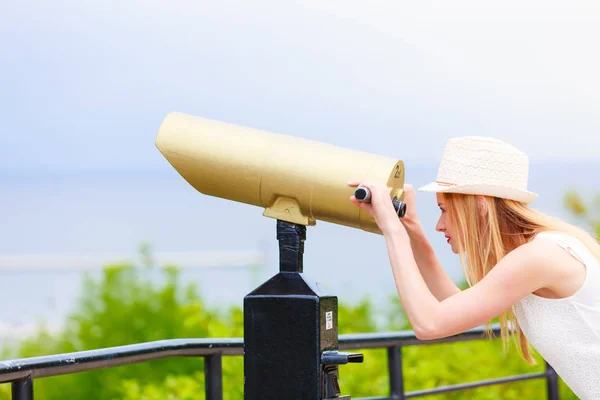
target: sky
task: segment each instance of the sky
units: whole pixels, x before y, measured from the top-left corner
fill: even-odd
[[[198,195],[166,161],[154,144],[163,117],[172,110],[405,160],[407,182],[424,185],[432,180],[448,138],[471,135],[492,136],[506,141],[526,152],[537,167],[531,169],[531,189],[541,195],[534,205],[551,214],[565,215],[561,197],[570,186],[591,196],[598,191],[600,135],[600,4],[596,1],[458,1],[254,0],[250,2],[225,0],[103,0],[10,0],[0,1],[0,254],[45,254],[50,253],[135,251],[141,241],[150,243],[156,251],[254,251],[265,246],[269,257],[260,280],[278,269],[273,220],[262,217],[262,209]],[[330,286],[342,301],[350,301],[369,291],[377,297],[395,293],[382,237],[319,221],[306,242],[305,272]],[[27,300],[0,313],[0,320],[26,320],[68,309],[80,283],[79,275],[50,277],[0,272],[0,301],[9,302],[28,288]],[[432,194],[417,193],[417,204],[424,228],[446,270],[461,278],[458,262],[434,227],[439,214]],[[229,282],[230,298],[239,301],[251,289],[244,275],[235,283],[225,271],[201,282],[217,301],[225,301],[218,282]],[[54,179],[67,174],[75,179]]]
[[[533,161],[595,159],[600,147],[600,74],[600,4],[593,1],[554,2],[550,1],[417,1],[304,1],[258,0],[250,2],[218,1],[113,0],[98,2],[79,0],[46,1],[34,0],[0,3],[0,116],[2,123],[0,142],[0,172],[5,174],[29,172],[105,170],[171,170],[153,143],[161,121],[169,111],[177,111],[412,161],[438,162],[449,137],[469,135],[495,136],[524,150]]]

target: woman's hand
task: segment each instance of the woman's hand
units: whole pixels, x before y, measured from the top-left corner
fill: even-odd
[[[416,211],[416,199],[414,187],[410,184],[404,184],[404,190],[405,194],[404,198],[404,202],[406,205],[406,212],[403,218],[400,220],[405,227],[418,221],[418,217]]]
[[[400,230],[402,225],[394,208],[391,200],[389,188],[385,184],[369,180],[350,181],[347,185],[354,187],[361,186],[369,189],[371,196],[370,203],[358,201],[355,196],[351,196],[351,201],[358,207],[365,209],[374,219],[379,228],[384,235],[397,233]]]

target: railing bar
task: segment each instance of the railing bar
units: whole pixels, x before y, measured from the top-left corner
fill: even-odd
[[[238,356],[243,355],[243,338],[219,339],[173,339],[85,351],[56,355],[10,360],[0,363],[0,383],[8,382],[24,378],[30,375],[35,378],[59,375],[68,373],[81,372],[93,369],[105,368],[175,356],[206,356],[217,353],[224,355]],[[405,331],[386,333],[375,333],[352,335],[340,335],[340,349],[349,348],[382,348],[404,345],[420,345],[482,339],[483,330],[477,328],[458,335],[434,341],[418,341],[412,331]]]
[[[435,394],[464,390],[474,388],[506,383],[543,378],[547,377],[547,373],[535,373],[531,374],[526,374],[506,377],[493,379],[484,380],[462,384],[450,385],[436,388],[405,393],[405,398],[422,397]]]
[[[12,382],[11,387],[11,396],[12,400],[33,400],[33,380],[31,376],[27,376],[29,377]]]
[[[558,377],[556,372],[550,364],[547,361],[546,363],[547,391],[547,396],[548,400],[559,400],[559,392]]]
[[[353,399],[351,400],[397,400],[398,398],[393,396],[391,397],[364,397]]]
[[[204,359],[205,387],[206,400],[223,400],[222,377],[222,358],[220,354],[214,354],[216,355],[206,356]]]
[[[10,382],[32,376],[33,378],[55,376],[59,375],[113,367],[176,356],[206,356],[218,353],[225,355],[233,355],[238,356],[243,355],[243,339],[238,339],[195,339],[172,339],[138,344],[48,356],[35,357],[4,361],[0,362],[0,383]]]
[[[400,346],[396,346],[387,348],[388,356],[388,367],[389,375],[390,391],[390,395],[392,398],[401,400],[404,399],[402,360],[402,350]]]
[[[221,397],[215,397],[216,400],[222,400],[222,372],[218,374],[214,371],[222,371],[221,360],[226,355],[242,356],[244,352],[243,338],[220,339],[206,338],[204,339],[173,339],[49,356],[27,358],[0,362],[0,383],[14,381],[13,388],[19,382],[26,384],[36,378],[107,368],[157,359],[178,356],[204,356],[208,365],[206,383],[211,386],[205,390],[212,392],[221,392]],[[343,335],[339,335],[339,348],[387,348],[391,397],[373,397],[372,400],[396,400],[433,394],[543,377],[547,378],[549,400],[558,400],[558,385],[555,371],[548,364],[546,374],[533,374],[468,383],[403,394],[401,347],[405,345],[425,345],[437,343],[451,343],[485,339],[484,329],[474,329],[455,336],[432,341],[417,340],[413,332],[408,331]],[[218,365],[210,360],[214,354],[218,354]],[[493,332],[499,332],[497,327]]]
[[[452,343],[486,339],[484,328],[476,328],[453,336],[430,340],[421,340],[417,338],[413,331],[380,332],[356,334],[349,334],[339,335],[339,345],[340,349],[368,349],[392,347],[396,345],[409,346],[417,346]],[[494,325],[492,331],[494,335],[500,334],[500,330],[499,326]]]

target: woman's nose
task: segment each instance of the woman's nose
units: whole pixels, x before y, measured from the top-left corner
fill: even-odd
[[[445,227],[443,223],[441,218],[440,218],[437,223],[436,226],[436,231],[441,232],[445,231]]]

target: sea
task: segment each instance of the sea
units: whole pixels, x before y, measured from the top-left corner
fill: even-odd
[[[33,334],[42,322],[51,330],[59,330],[67,315],[74,311],[78,298],[87,294],[81,290],[84,273],[99,277],[102,266],[115,261],[110,254],[129,254],[135,263],[140,245],[147,244],[152,252],[210,252],[219,254],[258,253],[262,255],[260,264],[249,262],[248,266],[214,262],[187,265],[181,272],[182,284],[195,283],[208,306],[224,309],[233,305],[242,307],[244,296],[278,271],[278,249],[275,220],[263,216],[260,208],[204,195],[196,191],[172,169],[166,168],[151,170],[0,171],[0,256],[49,256],[76,254],[96,254],[97,264],[90,270],[71,265],[37,268],[34,264],[22,269],[6,264],[0,270],[0,340]],[[356,304],[365,298],[373,301],[375,318],[385,318],[391,299],[397,296],[383,238],[379,235],[318,220],[316,225],[308,227],[304,258],[304,274],[338,297],[340,303]],[[586,223],[565,209],[564,195],[574,189],[589,203],[600,190],[600,162],[533,162],[530,167],[529,188],[540,195],[530,206],[584,227]],[[463,279],[458,257],[452,253],[442,234],[434,230],[439,213],[434,194],[418,192],[417,210],[428,237],[448,274],[457,282]],[[406,181],[418,187],[436,179],[437,165],[431,163],[407,164]]]

